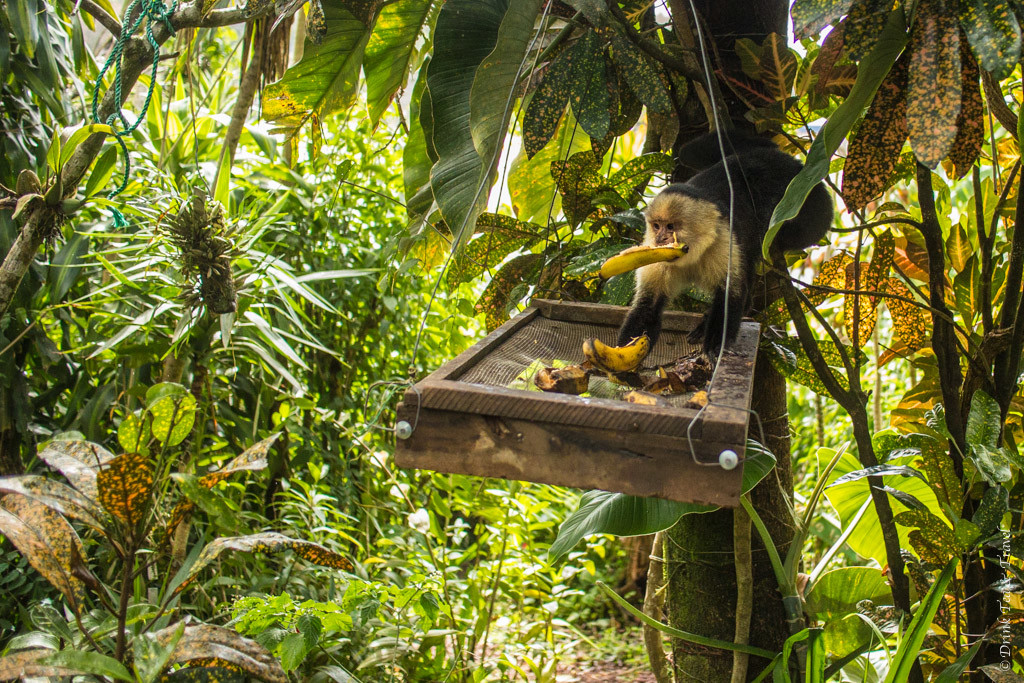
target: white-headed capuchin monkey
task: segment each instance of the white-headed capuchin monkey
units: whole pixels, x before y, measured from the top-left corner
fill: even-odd
[[[727,156],[723,162],[716,132],[704,135],[683,147],[678,161],[699,172],[686,182],[669,185],[651,201],[645,211],[647,228],[643,245],[662,246],[677,243],[688,245],[688,252],[673,261],[648,265],[637,270],[635,298],[617,338],[620,346],[645,333],[654,344],[660,333],[664,306],[691,286],[713,294],[713,299],[699,326],[689,334],[689,341],[702,344],[704,353],[717,353],[724,333],[728,344],[735,340],[743,316],[747,313],[761,255],[762,241],[769,227],[771,215],[793,177],[801,170],[801,163],[779,149],[771,140],[736,131],[722,132]],[[833,201],[821,182],[812,189],[798,215],[782,225],[773,242],[772,251],[800,251],[819,242],[833,223]],[[730,188],[726,173],[727,166],[733,187],[732,232],[730,239]],[[732,275],[726,292],[726,275],[731,260]],[[728,297],[728,320],[724,319]]]

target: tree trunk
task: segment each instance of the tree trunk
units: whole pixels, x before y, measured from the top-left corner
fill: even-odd
[[[734,519],[732,510],[720,510],[712,513],[686,516],[666,533],[665,548],[669,623],[678,629],[728,641],[734,640],[737,596],[735,561],[733,550]],[[787,496],[792,497],[793,486],[790,459],[785,381],[766,357],[759,356],[756,365],[752,408],[761,418],[766,444],[778,460],[777,468],[752,491],[752,501],[784,557],[793,536]],[[726,74],[742,72],[734,47],[736,38],[745,37],[760,42],[770,33],[786,34],[788,3],[782,0],[750,4],[734,2],[718,3],[708,0],[694,2],[717,51]],[[751,540],[754,613],[750,625],[749,644],[779,652],[789,634],[777,581],[760,538],[755,532]],[[673,651],[676,681],[728,682],[732,679],[733,653],[674,640]],[[724,107],[734,124],[744,125],[746,106],[724,88]],[[707,125],[694,121],[681,121],[679,145]],[[770,662],[751,656],[745,680],[754,679]],[[750,437],[761,438],[755,417],[751,417]]]

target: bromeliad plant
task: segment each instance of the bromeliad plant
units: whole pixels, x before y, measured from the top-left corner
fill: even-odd
[[[315,564],[348,571],[353,567],[345,557],[314,543],[271,532],[216,539],[187,551],[188,520],[196,506],[209,513],[224,505],[210,489],[233,474],[267,467],[266,454],[278,435],[265,438],[217,470],[199,476],[171,471],[180,462],[196,416],[196,399],[179,384],[162,383],[148,389],[144,408],[125,416],[118,429],[118,442],[125,451],[118,456],[97,444],[73,438],[53,440],[39,456],[68,482],[38,474],[0,478],[0,531],[64,599],[63,612],[47,605],[36,605],[31,613],[38,631],[14,638],[0,664],[0,681],[29,676],[65,676],[85,674],[108,680],[153,681],[174,669],[190,671],[179,676],[212,676],[222,679],[253,677],[270,681],[287,680],[279,662],[263,646],[227,628],[194,622],[183,609],[182,596],[201,571],[226,551],[269,553],[288,550]]]

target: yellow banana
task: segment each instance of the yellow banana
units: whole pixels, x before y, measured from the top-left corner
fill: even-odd
[[[614,373],[629,372],[635,370],[647,356],[650,350],[650,340],[646,334],[632,340],[628,345],[617,347],[607,345],[595,338],[587,339],[583,344],[583,352],[586,359],[602,370]]]
[[[676,244],[671,246],[654,247],[648,246],[632,247],[608,259],[602,266],[599,273],[603,280],[654,263],[674,260],[689,252],[686,244]]]

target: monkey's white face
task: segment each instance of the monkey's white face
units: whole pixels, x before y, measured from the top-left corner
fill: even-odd
[[[651,246],[665,246],[675,244],[685,244],[688,248],[687,254],[677,260],[680,264],[700,260],[717,239],[722,216],[714,205],[676,192],[662,192],[651,201],[645,212],[647,226],[644,244]]]

